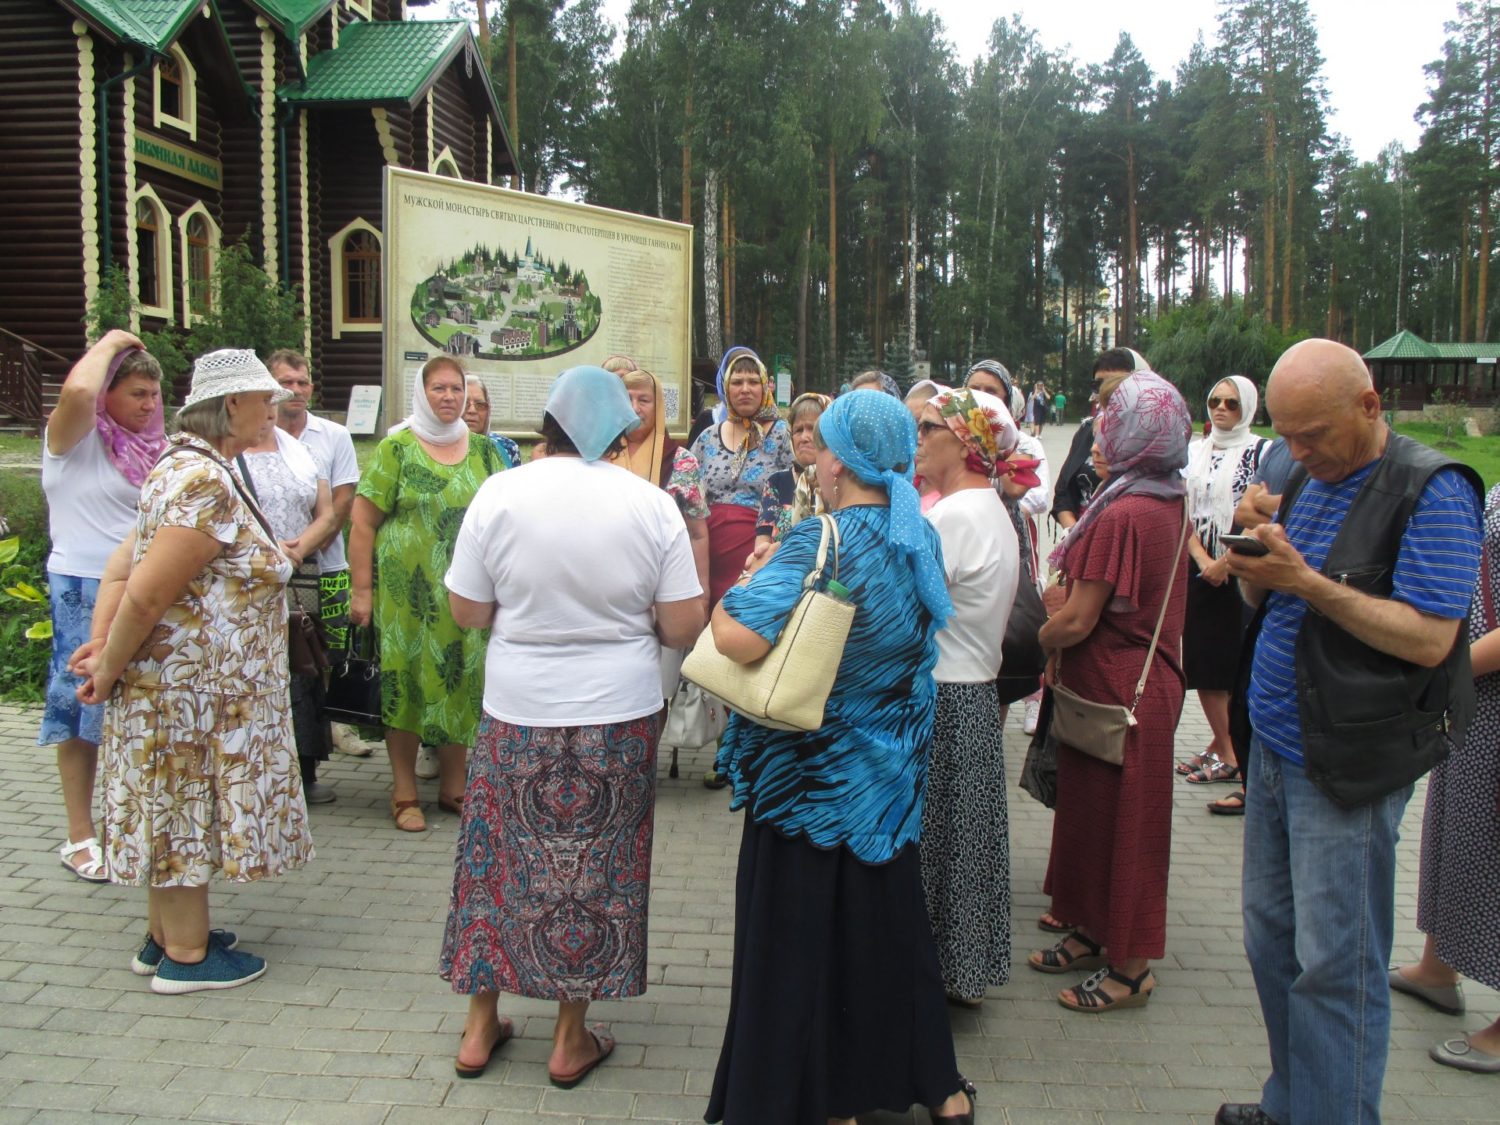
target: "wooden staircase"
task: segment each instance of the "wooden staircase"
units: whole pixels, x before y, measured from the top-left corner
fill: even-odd
[[[55,403],[62,379],[69,366],[65,357],[0,326],[0,430],[33,432],[39,429]],[[43,368],[51,368],[54,373],[50,374]]]

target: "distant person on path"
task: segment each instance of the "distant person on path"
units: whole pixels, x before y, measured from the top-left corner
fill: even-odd
[[[1148,656],[1152,661],[1120,766],[1105,762],[1061,741],[1057,750],[1057,799],[1045,889],[1057,917],[1073,920],[1076,928],[1051,947],[1032,953],[1027,964],[1039,972],[1060,974],[1089,971],[1091,975],[1057,995],[1062,1007],[1090,1014],[1145,1005],[1157,985],[1150,964],[1165,954],[1168,877],[1171,853],[1173,739],[1185,695],[1179,653],[1185,598],[1186,555],[1179,555],[1184,519],[1184,479],[1192,419],[1177,389],[1153,372],[1111,376],[1101,387],[1101,409],[1095,425],[1096,472],[1107,482],[1048,559],[1067,579],[1065,601],[1049,588],[1046,604],[1051,614],[1039,636],[1049,656],[1047,678],[1094,702],[1132,707]],[[1150,654],[1160,620],[1160,642]]]
[[[349,521],[360,471],[351,435],[345,426],[318,416],[309,409],[315,388],[307,358],[290,349],[277,349],[265,361],[274,379],[291,395],[277,406],[277,426],[300,442],[312,456],[321,477],[328,481],[333,510],[332,528],[322,545],[314,545],[318,572],[321,623],[331,659],[348,649],[348,614],[350,595],[350,578],[343,533]],[[371,753],[371,746],[346,725],[332,725],[333,748],[348,755],[364,757]]]
[[[959,1075],[932,933],[923,903],[918,845],[934,707],[935,633],[951,616],[938,533],[922,518],[911,480],[916,428],[902,402],[880,393],[854,393],[838,397],[819,420],[818,482],[840,534],[839,578],[857,609],[820,730],[811,733],[775,730],[732,716],[718,756],[733,785],[732,807],[745,809],[736,888],[733,970],[729,1017],[705,1120],[733,1125],[853,1125],[853,1115],[882,1108],[905,1114],[915,1102],[932,1107],[934,1125],[974,1125],[972,1086]],[[711,626],[720,653],[745,664],[769,652],[797,602],[820,541],[822,520],[805,520],[792,529],[774,554],[758,555],[714,611]]]
[[[230,465],[276,419],[272,404],[286,394],[250,350],[219,350],[196,359],[189,395],[174,422],[179,432],[144,480],[134,534],[111,556],[101,587],[90,640],[73,655],[72,669],[83,678],[78,697],[86,704],[107,702],[102,732],[106,861],[112,882],[147,888],[147,936],[130,967],[158,993],[177,994],[236,987],[265,974],[265,960],[236,948],[236,935],[210,928],[208,885],[215,872],[236,883],[283,875],[314,857],[302,787],[293,754],[287,671],[285,589],[293,568],[261,510]]]
[[[489,636],[484,665],[483,715],[467,781],[439,971],[471,1003],[454,1069],[460,1078],[477,1077],[515,1030],[497,1011],[500,991],[559,1004],[547,1070],[552,1085],[571,1089],[610,1054],[615,1042],[603,1025],[585,1026],[590,1001],[638,996],[645,990],[660,685],[659,648],[691,644],[705,625],[705,604],[686,528],[676,501],[656,484],[608,462],[640,424],[619,377],[596,367],[574,367],[555,380],[540,427],[551,451],[546,459],[486,481],[467,509],[445,580],[453,619],[473,637]]]
[[[1065,415],[1065,411],[1067,400],[1066,396],[1061,387],[1054,396],[1053,401],[1053,416],[1055,421],[1059,424],[1063,424],[1066,420]]]
[[[1039,438],[1048,417],[1050,398],[1042,382],[1036,382],[1027,401],[1026,418],[1032,437]]]
[[[1420,962],[1390,970],[1390,988],[1414,996],[1450,1016],[1465,1010],[1459,974],[1500,990],[1500,674],[1500,556],[1500,488],[1497,484],[1487,496],[1481,576],[1467,626],[1478,708],[1465,740],[1429,777],[1423,827],[1417,925],[1427,936]],[[1429,1056],[1445,1066],[1500,1075],[1500,1021],[1486,1028],[1432,1045]]]
[[[56,747],[58,771],[67,819],[67,838],[60,850],[61,864],[82,880],[99,883],[109,879],[94,826],[94,795],[103,704],[82,704],[76,694],[80,681],[68,668],[69,657],[87,640],[105,564],[135,526],[142,483],[165,445],[160,366],[133,335],[115,329],[90,348],[68,374],[43,434],[42,485],[47,501],[52,550],[46,565],[54,637],[43,714],[37,744]]]
[[[1445,755],[1472,715],[1474,688],[1467,645],[1459,637],[1478,573],[1481,487],[1473,471],[1389,430],[1365,364],[1356,352],[1331,340],[1311,339],[1292,346],[1277,362],[1267,386],[1268,413],[1304,472],[1293,477],[1279,522],[1254,529],[1268,555],[1229,554],[1229,567],[1257,614],[1246,701],[1252,754],[1246,813],[1243,876],[1245,943],[1267,1030],[1272,1068],[1258,1104],[1226,1104],[1217,1112],[1220,1125],[1378,1121],[1390,1032],[1388,967],[1393,941],[1397,830],[1415,779]]]

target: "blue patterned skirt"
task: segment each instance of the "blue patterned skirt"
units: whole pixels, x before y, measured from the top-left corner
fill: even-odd
[[[455,864],[454,883],[440,961],[440,973],[461,994],[498,990],[535,999],[570,1001],[637,996],[645,991],[647,929],[659,719],[654,714],[622,723],[566,728],[519,727],[484,716],[471,755]]]
[[[52,651],[42,720],[37,740],[39,746],[55,745],[76,738],[100,744],[104,704],[84,705],[77,700],[76,690],[82,681],[66,669],[69,659],[75,650],[89,639],[93,612],[100,584],[97,579],[58,574],[48,571],[48,581],[53,631]]]

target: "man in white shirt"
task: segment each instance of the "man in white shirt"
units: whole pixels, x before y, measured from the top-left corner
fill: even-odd
[[[348,648],[348,616],[350,580],[342,532],[347,523],[360,473],[352,439],[346,427],[313,414],[308,408],[314,389],[307,358],[290,349],[278,349],[267,358],[267,367],[280,385],[292,394],[277,407],[277,426],[306,446],[330,486],[336,517],[333,534],[316,550],[320,574],[321,614],[326,643],[331,653]],[[367,757],[371,748],[342,725],[334,728],[336,748],[345,753]]]

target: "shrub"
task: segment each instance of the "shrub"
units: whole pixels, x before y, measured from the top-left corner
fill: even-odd
[[[20,537],[13,536],[0,542],[0,599],[7,604],[0,622],[0,699],[25,703],[39,703],[44,697],[52,634],[44,566],[48,547],[45,538],[30,537],[23,543]]]

